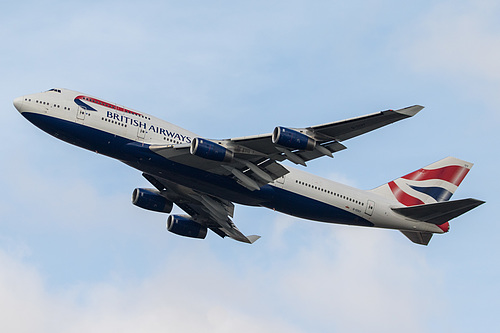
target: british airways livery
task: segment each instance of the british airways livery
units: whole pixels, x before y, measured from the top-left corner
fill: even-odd
[[[117,159],[128,165],[141,171],[154,188],[136,188],[131,196],[133,204],[142,208],[158,212],[170,213],[175,203],[186,215],[170,215],[167,220],[167,229],[175,234],[196,238],[205,238],[209,229],[222,237],[229,237],[241,242],[252,243],[261,237],[254,235],[246,236],[233,224],[234,203],[265,207],[304,219],[332,223],[394,229],[399,230],[414,243],[427,245],[433,234],[448,233],[450,220],[484,203],[475,199],[449,200],[471,168],[473,164],[453,157],[446,158],[371,190],[360,190],[281,164],[286,160],[306,167],[306,162],[324,156],[333,157],[334,153],[345,149],[344,141],[400,120],[411,117],[424,108],[418,105],[396,110],[390,110],[330,123],[302,128],[275,127],[272,133],[228,139],[208,139],[150,115],[81,93],[65,89],[52,89],[46,92],[19,97],[14,100],[14,106],[26,119],[44,131],[71,144]]]

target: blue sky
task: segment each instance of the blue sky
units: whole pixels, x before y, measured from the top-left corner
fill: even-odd
[[[500,276],[497,260],[499,227],[496,211],[498,199],[497,158],[500,74],[500,5],[495,1],[373,1],[257,1],[240,3],[227,1],[147,1],[139,3],[127,1],[32,1],[4,4],[0,16],[0,55],[3,171],[0,177],[0,330],[22,332],[103,332],[107,331],[250,332],[370,331],[375,332],[464,332],[490,330],[498,324]],[[307,222],[264,209],[236,206],[235,222],[244,233],[263,236],[251,246],[210,234],[204,242],[180,237],[165,231],[166,216],[136,208],[129,202],[133,188],[149,186],[139,172],[110,159],[63,143],[37,129],[19,115],[11,103],[16,96],[43,91],[55,87],[77,90],[147,112],[209,138],[225,138],[271,132],[275,126],[307,126],[415,104],[427,107],[413,118],[346,142],[347,151],[309,163],[308,171],[364,189],[370,189],[449,155],[476,163],[453,198],[476,197],[488,203],[452,222],[450,234],[435,236],[428,247],[416,246],[398,232]]]

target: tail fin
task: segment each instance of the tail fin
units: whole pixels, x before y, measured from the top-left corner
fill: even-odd
[[[407,206],[403,208],[392,208],[397,213],[413,219],[438,225],[443,232],[447,232],[449,228],[448,220],[452,219],[478,206],[485,202],[473,199],[469,199],[447,202],[449,200],[474,164],[452,157],[448,157],[443,159],[372,190],[371,191]],[[427,245],[433,234],[429,232],[407,231],[400,231],[413,242],[418,244]]]
[[[453,157],[448,157],[443,159],[388,183],[376,188],[371,191],[391,199],[394,199],[406,206],[410,206],[447,201],[449,200],[470,170],[473,164]]]

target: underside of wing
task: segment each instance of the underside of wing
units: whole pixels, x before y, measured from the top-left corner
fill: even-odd
[[[174,203],[189,215],[189,219],[211,230],[222,237],[229,237],[235,240],[251,244],[261,237],[256,235],[245,236],[236,226],[232,221],[230,217],[234,216],[234,204],[226,200],[193,191],[194,190],[166,180],[144,173],[143,176],[154,186],[160,191],[163,196]]]
[[[218,159],[212,159],[211,156],[198,156],[201,154],[193,153],[192,147],[184,145],[176,146],[150,146],[150,150],[174,162],[220,175],[232,177],[241,185],[253,191],[258,190],[264,185],[272,182],[288,173],[288,169],[278,162],[285,160],[278,153],[271,157],[265,154],[243,147],[239,147],[231,144],[230,140],[216,141],[203,140],[206,145],[211,145],[222,151],[228,152],[229,157]],[[229,146],[232,148],[225,148]]]
[[[413,106],[404,109],[384,111],[350,119],[304,128],[296,128],[276,127],[272,133],[221,140],[212,140],[201,138],[194,138],[191,144],[171,145],[151,145],[150,150],[174,162],[200,169],[213,173],[234,178],[239,184],[253,191],[258,190],[264,185],[272,182],[288,173],[288,169],[280,164],[285,160],[305,166],[308,161],[324,156],[333,157],[333,154],[347,148],[340,142],[412,116],[424,108],[420,106]]]
[[[413,116],[423,109],[423,107],[418,105],[413,106],[397,110],[389,110],[349,119],[310,127],[311,130],[320,135],[324,135],[326,139],[342,141],[361,135],[400,120],[408,118]]]
[[[329,156],[346,148],[341,142],[374,130],[403,119],[413,116],[424,108],[421,106],[416,105],[398,110],[389,110],[344,120],[303,128],[294,128],[276,127],[272,133],[259,135],[236,138],[230,140],[233,144],[245,147],[254,151],[260,152],[275,160],[280,160],[287,159],[297,164],[305,165],[305,162],[323,156]]]

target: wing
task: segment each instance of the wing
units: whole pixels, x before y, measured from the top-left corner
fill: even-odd
[[[192,142],[196,145],[188,144],[173,146],[150,146],[152,151],[173,161],[221,175],[233,177],[243,186],[251,190],[257,190],[263,185],[271,182],[285,175],[289,171],[279,163],[287,159],[294,163],[306,166],[306,162],[323,156],[333,157],[333,154],[346,148],[341,142],[387,125],[397,121],[411,117],[424,108],[417,105],[397,110],[389,110],[340,121],[303,128],[292,128],[276,127],[273,133],[222,140],[209,140],[197,138]],[[199,152],[192,147],[202,147]]]
[[[302,133],[315,140],[317,144],[316,148],[312,150],[302,150],[298,149],[293,151],[294,154],[302,158],[304,162],[326,155],[331,155],[323,149],[317,149],[318,145],[327,149],[332,153],[342,150],[347,148],[339,142],[341,142],[374,130],[400,120],[413,116],[424,108],[418,105],[396,110],[389,110],[349,119],[335,122],[298,129],[293,129],[297,132]],[[232,142],[269,155],[281,154],[288,158],[279,145],[274,144],[271,139],[272,134],[265,134],[263,135],[251,136],[231,139]]]
[[[166,197],[190,215],[191,218],[198,223],[210,229],[221,237],[229,237],[235,240],[247,243],[253,243],[261,237],[256,235],[245,236],[235,225],[230,218],[234,213],[234,204],[228,201],[215,197],[199,193],[191,189],[172,182],[144,173],[142,175]]]

